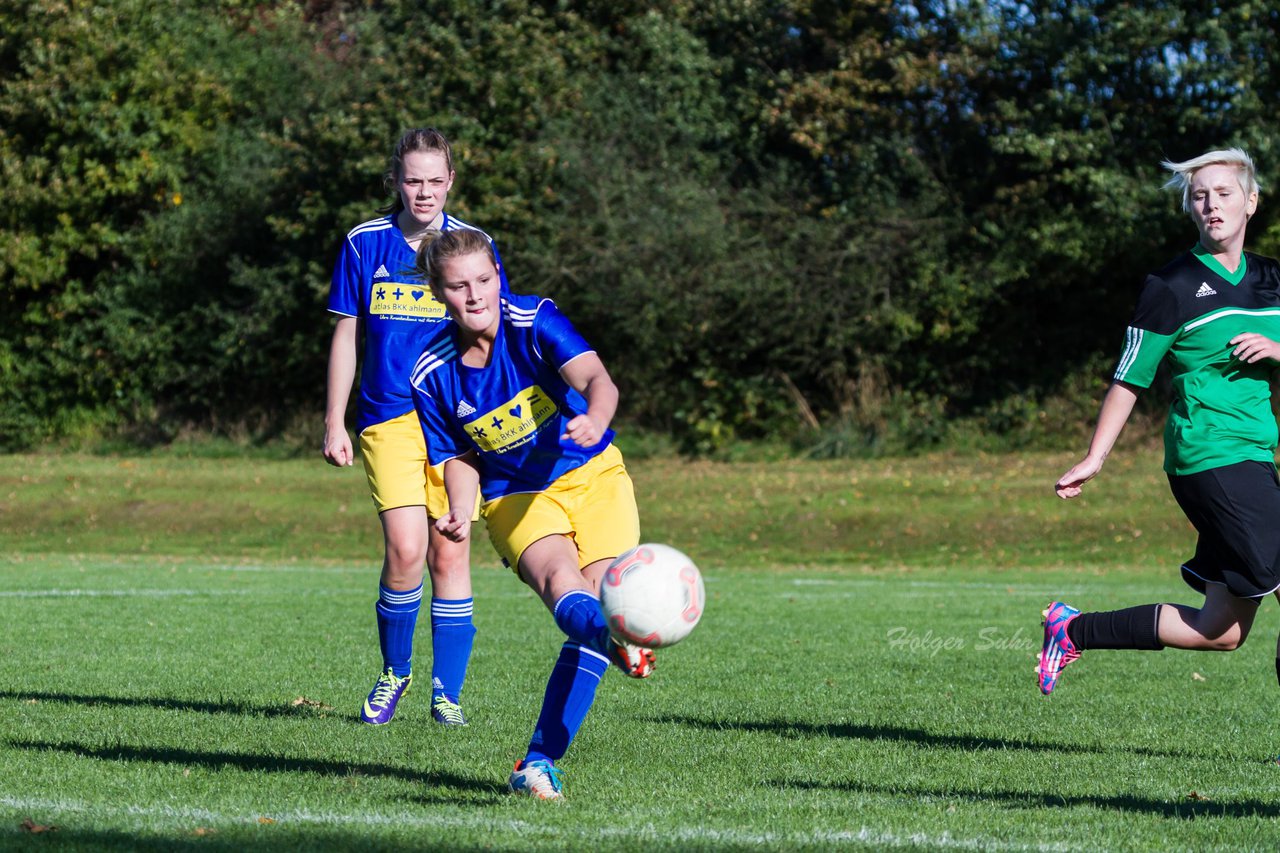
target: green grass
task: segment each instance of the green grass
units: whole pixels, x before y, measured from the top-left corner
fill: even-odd
[[[646,538],[678,543],[695,556],[745,568],[829,566],[912,571],[953,567],[996,570],[1057,567],[1096,572],[1167,566],[1184,557],[1194,535],[1169,496],[1156,452],[1118,454],[1084,497],[1069,503],[1053,498],[1051,484],[1076,458],[1063,454],[958,457],[942,455],[875,461],[733,463],[645,460],[631,463]],[[7,456],[0,477],[0,552],[22,554],[152,554],[160,556],[216,555],[225,560],[379,562],[381,541],[359,466],[338,470],[317,461],[239,460],[186,457],[125,458],[78,455]],[[492,549],[479,537],[475,560],[493,563]]]
[[[662,849],[1273,849],[1280,841],[1280,768],[1275,765],[1274,607],[1264,606],[1251,642],[1234,654],[1092,652],[1069,670],[1049,699],[1033,687],[1039,608],[1054,595],[1094,609],[1159,600],[1194,601],[1170,569],[1193,541],[1157,475],[1158,459],[1146,452],[1112,464],[1086,504],[1058,503],[1048,488],[1068,457],[928,458],[903,462],[703,465],[634,464],[647,538],[685,546],[703,566],[710,601],[703,622],[687,642],[659,653],[659,671],[646,683],[611,674],[567,759],[567,801],[546,805],[506,795],[504,779],[525,745],[560,637],[544,609],[478,542],[475,566],[477,645],[464,699],[471,726],[450,731],[431,724],[424,690],[409,694],[395,723],[374,730],[353,721],[377,667],[372,607],[379,542],[357,476],[317,464],[34,456],[4,458],[0,519],[0,847],[80,849]],[[58,829],[32,835],[23,821]]]

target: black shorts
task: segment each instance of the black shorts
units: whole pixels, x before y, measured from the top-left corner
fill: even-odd
[[[1229,592],[1240,598],[1260,598],[1280,588],[1280,483],[1275,466],[1267,462],[1247,461],[1183,476],[1169,475],[1170,486],[1176,500],[1199,534],[1194,556],[1181,567],[1182,577],[1193,588],[1203,593],[1209,584],[1225,585]]]

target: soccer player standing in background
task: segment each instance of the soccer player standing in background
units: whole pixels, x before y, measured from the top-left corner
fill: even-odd
[[[362,366],[355,424],[371,494],[383,528],[385,548],[376,612],[383,667],[359,715],[363,723],[389,723],[410,681],[413,640],[423,589],[424,561],[431,580],[432,716],[445,725],[465,725],[459,702],[474,639],[468,539],[444,538],[430,522],[448,509],[440,471],[428,469],[424,441],[411,396],[408,374],[428,338],[448,314],[414,272],[415,254],[426,231],[473,230],[492,246],[490,238],[444,211],[455,178],[450,143],[437,130],[420,128],[405,132],[395,146],[384,182],[396,195],[382,216],[354,227],[344,240],[333,275],[328,310],[338,316],[330,348],[323,456],[336,467],[353,464],[353,447],[344,419],[358,361]],[[503,291],[508,287],[498,261]]]
[[[1081,612],[1057,600],[1045,611],[1044,640],[1038,670],[1039,687],[1046,695],[1054,689],[1061,670],[1089,649],[1183,649],[1231,651],[1245,642],[1261,599],[1280,588],[1280,483],[1274,462],[1278,428],[1271,404],[1271,378],[1280,360],[1280,269],[1275,260],[1243,252],[1247,223],[1257,207],[1259,190],[1251,157],[1241,149],[1215,150],[1185,162],[1163,164],[1173,175],[1168,185],[1181,190],[1183,207],[1199,230],[1199,244],[1147,277],[1126,335],[1125,349],[1103,403],[1088,454],[1057,481],[1055,491],[1066,500],[1079,495],[1084,484],[1099,473],[1142,389],[1149,387],[1162,360],[1170,365],[1174,395],[1165,430],[1165,468],[1174,497],[1199,534],[1194,555],[1180,568],[1185,581],[1205,596],[1203,607],[1152,603],[1111,612]]]
[[[564,755],[590,709],[599,682],[612,661],[631,677],[648,677],[655,661],[652,651],[612,640],[597,596],[601,577],[612,560],[638,544],[639,522],[633,487],[610,428],[619,394],[599,357],[549,299],[501,294],[497,257],[480,234],[453,230],[424,243],[418,254],[419,269],[456,322],[437,330],[413,370],[412,386],[431,462],[444,465],[450,509],[436,524],[442,533],[466,541],[478,486],[484,497],[482,511],[492,543],[505,562],[539,596],[566,637],[547,683],[542,706],[528,749],[509,778],[510,790],[542,799],[559,799],[563,794],[557,761]]]

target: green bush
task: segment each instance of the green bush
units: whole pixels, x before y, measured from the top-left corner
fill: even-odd
[[[455,140],[459,175],[451,206],[498,238],[515,289],[553,296],[599,349],[623,392],[622,418],[690,453],[726,456],[743,441],[790,442],[820,455],[914,452],[954,441],[1039,447],[1091,421],[1100,362],[1113,358],[1142,274],[1191,243],[1191,228],[1159,185],[1158,160],[1240,142],[1274,175],[1272,96],[1280,87],[1266,51],[1280,11],[1253,0],[1205,15],[1190,6],[1097,6],[1078,16],[1051,5],[740,2],[699,3],[381,2],[38,0],[0,5],[0,441],[6,450],[53,438],[165,443],[190,433],[290,441],[319,417],[331,323],[324,309],[330,268],[343,234],[387,200],[380,179],[390,144],[406,126],[438,125]],[[1275,208],[1266,197],[1252,227],[1259,248],[1278,245]]]

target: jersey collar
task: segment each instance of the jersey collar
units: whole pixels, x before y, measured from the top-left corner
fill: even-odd
[[[1203,264],[1216,274],[1234,286],[1239,284],[1247,272],[1247,256],[1242,251],[1240,263],[1234,272],[1229,271],[1206,249],[1199,242],[1192,250],[1192,254]]]

